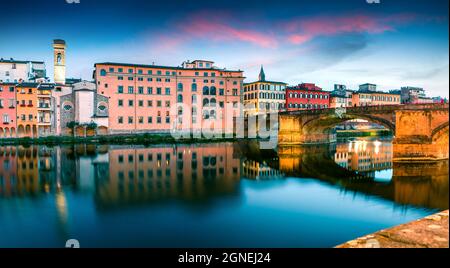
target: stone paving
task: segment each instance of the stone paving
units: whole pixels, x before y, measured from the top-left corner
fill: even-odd
[[[449,248],[449,223],[448,219],[449,215],[449,210],[448,210],[408,223],[404,224],[387,229],[349,241],[336,247],[337,248]]]

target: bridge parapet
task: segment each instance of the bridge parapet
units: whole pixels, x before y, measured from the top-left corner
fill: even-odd
[[[398,110],[449,110],[449,104],[410,104],[388,105],[384,105],[362,106],[341,108],[337,108],[315,109],[305,110],[291,111],[281,112],[280,115],[304,115],[327,114],[331,114],[335,113],[336,109],[345,109],[346,112],[358,113],[365,112],[379,112],[381,111],[390,112]]]

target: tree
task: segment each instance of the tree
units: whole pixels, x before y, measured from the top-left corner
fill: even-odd
[[[79,127],[79,123],[75,121],[72,121],[68,122],[66,126],[71,129],[72,129],[73,133],[72,131],[73,136],[75,136],[75,129],[78,125]]]

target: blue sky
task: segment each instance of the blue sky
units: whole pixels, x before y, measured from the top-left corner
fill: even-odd
[[[256,80],[260,65],[264,65],[267,79],[296,84],[302,82],[313,82],[330,91],[335,83],[347,84],[351,89],[364,82],[378,83],[380,90],[395,89],[406,85],[424,87],[431,96],[439,95],[449,97],[449,71],[448,0],[416,0],[412,1],[392,0],[381,0],[381,4],[369,4],[364,0],[329,0],[307,1],[295,0],[259,1],[218,0],[214,1],[178,0],[160,2],[131,0],[80,0],[80,4],[69,4],[64,0],[19,0],[2,2],[0,45],[0,57],[46,61],[48,73],[52,77],[52,60],[51,41],[56,38],[65,39],[68,43],[67,76],[91,79],[94,62],[108,61],[168,65],[179,65],[183,60],[208,59],[215,61],[217,66],[245,70],[246,82]]]

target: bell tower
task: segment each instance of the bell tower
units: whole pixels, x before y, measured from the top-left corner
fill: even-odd
[[[65,84],[65,75],[66,54],[65,56],[66,48],[66,44],[64,40],[59,39],[55,39],[53,42],[54,58],[54,82],[58,84]]]

